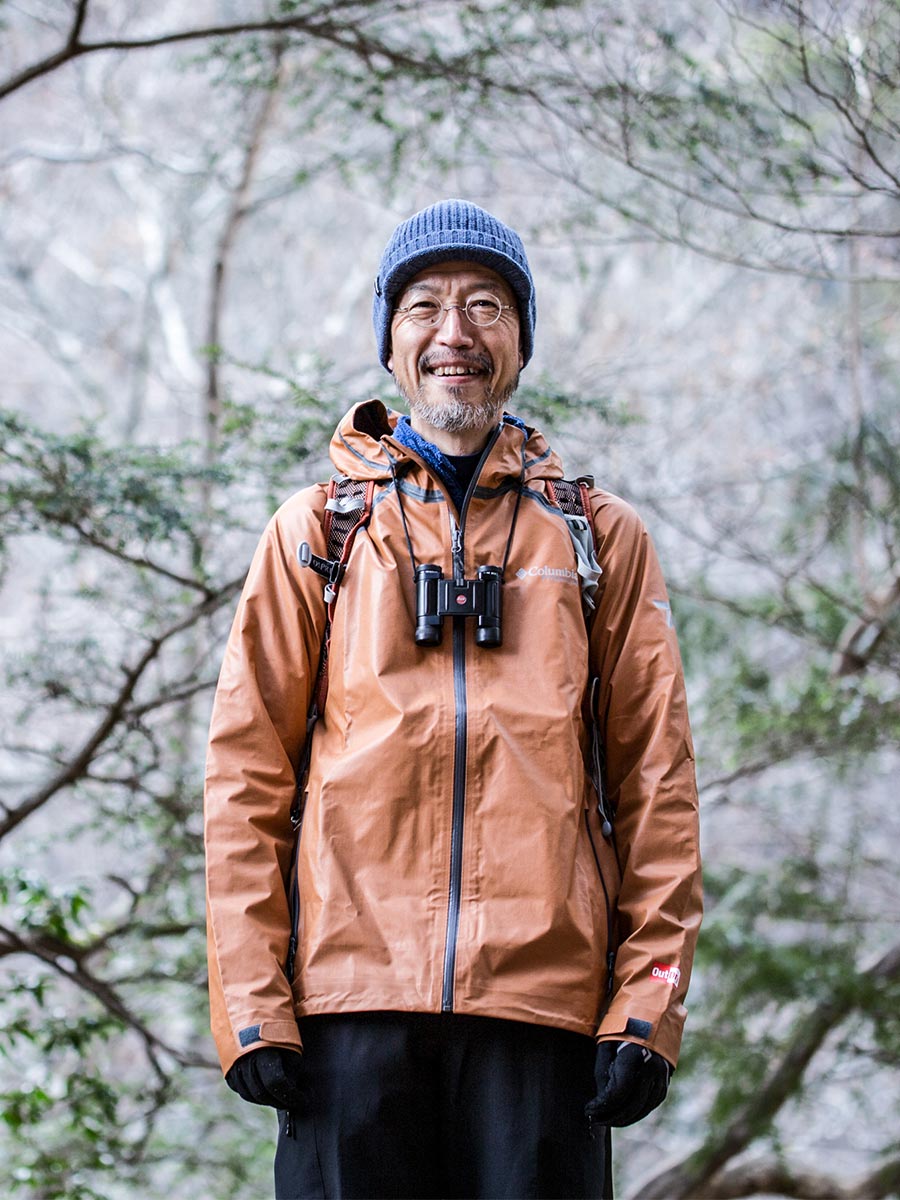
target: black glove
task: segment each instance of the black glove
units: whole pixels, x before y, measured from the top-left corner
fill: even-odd
[[[243,1099],[252,1103],[271,1106],[278,1109],[293,1111],[301,1106],[303,1098],[304,1077],[302,1056],[299,1052],[277,1047],[260,1047],[239,1058],[224,1076],[229,1087]]]
[[[604,1125],[619,1127],[631,1125],[643,1119],[665,1100],[672,1067],[664,1058],[643,1046],[627,1042],[605,1041],[598,1044],[595,1062],[596,1097],[587,1104],[585,1112],[588,1117]]]

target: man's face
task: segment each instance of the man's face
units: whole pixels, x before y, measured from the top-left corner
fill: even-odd
[[[409,405],[413,426],[428,436],[430,430],[458,433],[486,432],[496,425],[507,401],[515,390],[523,360],[520,348],[518,311],[514,295],[502,277],[488,267],[468,261],[454,261],[428,266],[408,283],[398,297],[391,326],[392,352],[388,364],[399,389]],[[505,307],[496,323],[487,327],[473,324],[463,311],[468,300],[486,292],[495,295]],[[421,328],[404,309],[425,301],[431,296],[444,306],[459,305],[444,312],[437,326]]]

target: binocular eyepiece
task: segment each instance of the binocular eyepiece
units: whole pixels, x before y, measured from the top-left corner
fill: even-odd
[[[476,617],[475,641],[477,645],[490,648],[502,645],[501,614],[501,570],[497,566],[479,566],[476,579],[446,580],[440,567],[434,564],[420,564],[415,571],[416,595],[416,616],[415,643],[421,646],[433,646],[441,644],[443,631],[443,617],[448,616]]]

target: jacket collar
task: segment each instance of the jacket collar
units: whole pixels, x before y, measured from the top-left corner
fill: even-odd
[[[396,470],[422,470],[433,480],[434,472],[423,460],[393,435],[400,414],[389,409],[379,400],[371,400],[355,405],[340,422],[331,443],[331,459],[337,471],[356,479],[391,480],[391,459]],[[505,413],[500,430],[479,475],[479,487],[495,488],[512,479],[530,482],[535,479],[559,478],[563,476],[562,464],[541,433],[514,418],[506,419]]]

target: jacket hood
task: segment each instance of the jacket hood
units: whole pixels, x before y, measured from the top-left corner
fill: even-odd
[[[342,419],[331,441],[330,456],[336,470],[354,479],[386,481],[391,479],[391,460],[396,468],[402,462],[421,463],[416,455],[393,436],[400,413],[389,409],[379,400],[369,400],[356,405]],[[481,486],[496,486],[505,479],[516,478],[528,483],[536,479],[563,478],[562,462],[539,431],[507,419],[505,413],[498,436],[479,477]]]

